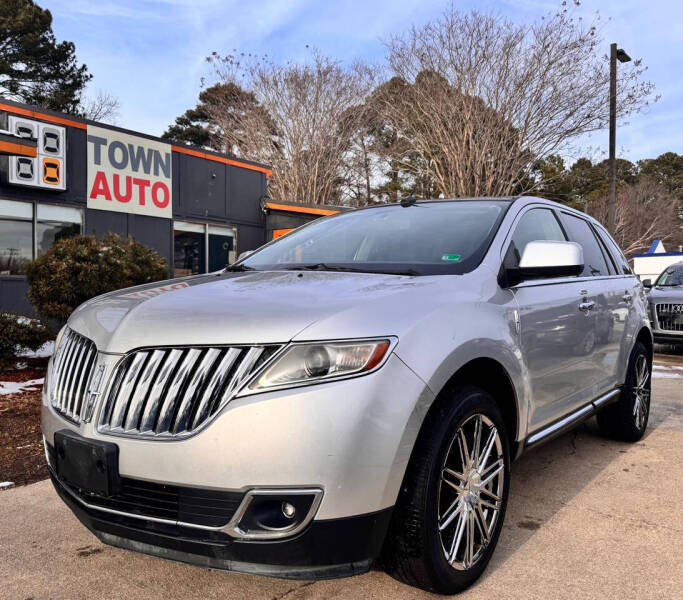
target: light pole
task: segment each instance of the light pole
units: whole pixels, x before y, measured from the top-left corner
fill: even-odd
[[[608,230],[613,236],[616,224],[616,158],[615,154],[616,146],[616,78],[617,60],[623,63],[631,60],[628,54],[621,48],[618,49],[616,43],[612,43],[610,47],[610,76],[609,117],[609,190],[608,213]]]

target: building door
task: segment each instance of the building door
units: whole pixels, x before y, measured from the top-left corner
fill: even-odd
[[[235,232],[233,228],[208,225],[208,271],[213,272],[224,268],[228,265],[235,261]]]

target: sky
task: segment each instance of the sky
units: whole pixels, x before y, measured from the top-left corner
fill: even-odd
[[[75,42],[77,56],[94,76],[88,91],[94,95],[99,89],[117,96],[121,105],[117,125],[158,136],[186,109],[195,106],[203,77],[210,82],[212,71],[205,59],[213,50],[225,55],[235,52],[265,54],[278,61],[305,59],[308,45],[346,63],[358,58],[380,64],[384,55],[383,40],[414,25],[420,25],[439,16],[450,4],[450,0],[258,0],[38,0],[38,4],[51,10],[56,39]],[[589,20],[598,9],[602,20],[605,53],[614,40],[634,58],[641,58],[648,67],[646,78],[654,83],[661,99],[644,113],[633,116],[617,128],[617,155],[633,161],[671,151],[683,154],[683,48],[683,3],[679,0],[582,0],[579,13]],[[521,21],[530,21],[558,8],[561,0],[454,0],[455,8],[487,10]],[[580,140],[574,152],[602,158],[608,143],[606,130]]]

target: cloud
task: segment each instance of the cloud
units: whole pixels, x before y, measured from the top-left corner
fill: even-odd
[[[104,0],[42,0],[55,16],[53,25],[58,38],[75,42],[78,56],[94,75],[93,89],[104,89],[121,99],[121,126],[159,135],[177,116],[196,103],[201,77],[212,75],[204,58],[214,50],[224,54],[237,50],[285,61],[307,57],[306,44],[345,62],[360,57],[377,63],[383,56],[382,39],[440,15],[450,4],[450,0],[339,0],[330,3],[311,0],[262,0],[258,2],[239,0]],[[602,16],[605,53],[611,40],[617,41],[634,57],[642,57],[649,68],[647,75],[663,98],[645,114],[633,116],[629,125],[618,128],[618,142],[633,159],[670,150],[683,153],[683,134],[678,133],[681,115],[678,107],[683,105],[683,84],[679,83],[683,52],[680,40],[680,24],[683,20],[683,3],[671,0],[646,3],[641,0],[584,0],[578,11],[587,21],[599,8]],[[494,11],[515,20],[531,20],[558,9],[560,0],[461,0],[454,5],[461,10],[477,9]],[[591,135],[591,142],[607,148],[607,132]]]

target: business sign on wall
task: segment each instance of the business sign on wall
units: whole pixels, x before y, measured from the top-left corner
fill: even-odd
[[[172,218],[172,151],[170,145],[156,141],[95,126],[87,125],[87,208],[129,213],[168,218]]]

